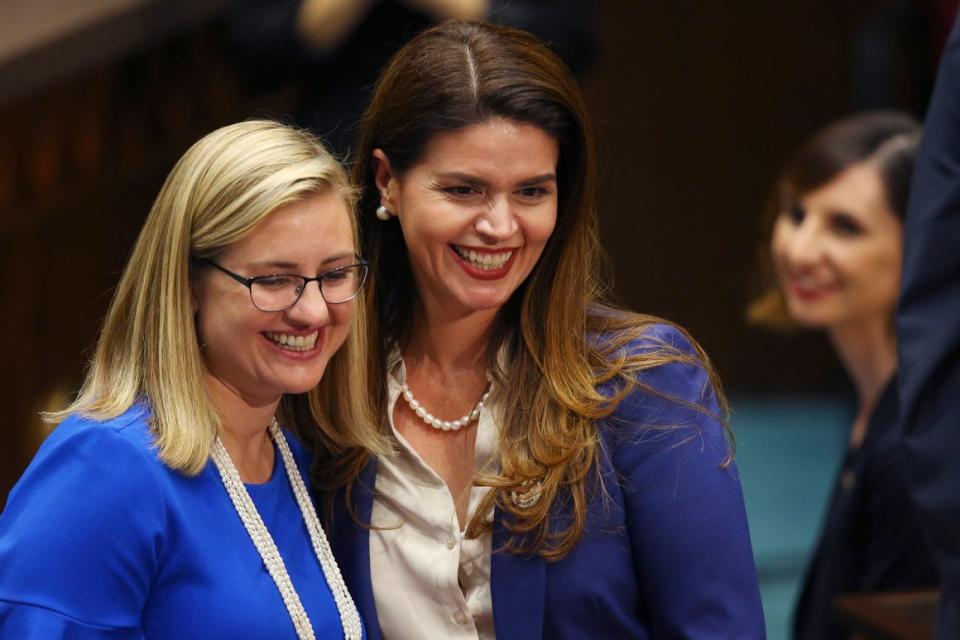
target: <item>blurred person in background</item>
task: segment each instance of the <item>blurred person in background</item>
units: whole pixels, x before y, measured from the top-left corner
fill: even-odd
[[[50,419],[59,422],[10,494],[0,521],[0,638],[362,638],[361,620],[331,554],[305,485],[308,457],[294,431],[306,430],[332,447],[379,447],[363,400],[364,342],[349,330],[363,315],[355,306],[368,268],[358,259],[354,193],[343,170],[313,134],[268,121],[253,121],[220,128],[193,145],[171,171],[144,225],[115,294],[79,398]],[[323,414],[317,407],[322,396],[334,397]]]
[[[368,102],[378,74],[391,55],[419,31],[448,19],[486,20],[523,28],[545,39],[578,75],[589,69],[595,57],[597,8],[596,0],[233,0],[230,15],[230,34],[239,67],[251,86],[265,88],[292,86],[299,91],[299,103],[294,114],[295,122],[320,134],[342,158],[356,144],[357,124]]]
[[[896,371],[897,361],[894,315],[901,273],[903,220],[920,133],[919,124],[908,115],[895,112],[869,112],[845,118],[825,128],[800,149],[780,175],[771,204],[774,216],[769,248],[774,284],[747,312],[751,321],[774,328],[799,328],[825,330],[856,389],[857,409],[844,457],[813,558],[808,567],[793,621],[796,640],[842,640],[852,632],[833,611],[833,597],[845,593],[912,590],[937,586],[939,578],[909,498],[904,463],[899,444]]]
[[[370,394],[380,409],[378,427],[395,445],[397,456],[374,456],[361,449],[318,463],[315,479],[328,496],[337,489],[331,541],[372,638],[654,638],[762,638],[764,625],[742,494],[725,427],[726,406],[711,364],[687,332],[672,323],[608,306],[601,272],[596,210],[596,163],[589,120],[576,81],[560,59],[530,33],[492,24],[447,22],[420,34],[399,51],[383,71],[366,114],[354,174],[361,189],[362,235],[373,268],[368,333],[374,338]]]
[[[924,138],[918,158],[905,235],[904,275],[897,322],[901,368],[900,393],[905,451],[912,496],[944,579],[936,636],[940,640],[960,639],[960,225],[960,21],[954,25],[940,68],[925,126]]]

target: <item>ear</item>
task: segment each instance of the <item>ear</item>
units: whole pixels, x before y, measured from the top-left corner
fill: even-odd
[[[381,204],[395,215],[397,211],[396,205],[399,185],[398,180],[391,168],[390,161],[382,149],[376,148],[372,154],[372,163],[376,186],[381,195]]]

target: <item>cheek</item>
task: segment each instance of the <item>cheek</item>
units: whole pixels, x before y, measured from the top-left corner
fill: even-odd
[[[894,279],[898,280],[901,267],[902,252],[899,244],[892,240],[886,240],[882,243],[876,240],[856,245],[852,244],[834,247],[834,254],[836,261],[852,273],[856,273],[861,278],[879,282],[886,282]]]
[[[541,247],[546,244],[554,232],[556,227],[557,217],[556,210],[539,212],[538,214],[523,218],[521,221],[525,238],[528,243],[537,245]]]
[[[445,216],[440,212],[434,211],[430,213],[418,212],[401,219],[401,227],[405,243],[412,254],[433,253],[443,249],[447,244],[455,239],[458,234],[462,232],[462,225],[455,224],[456,219],[452,216]]]
[[[215,345],[220,351],[248,337],[256,337],[260,330],[256,313],[251,307],[248,296],[245,291],[225,291],[216,287],[200,285],[193,298],[194,322],[199,344],[210,352]]]
[[[873,256],[869,261],[865,261],[859,275],[869,284],[871,289],[879,293],[882,292],[884,296],[895,300],[899,290],[901,271],[902,255],[898,247],[891,246]]]
[[[769,246],[770,255],[775,265],[784,259],[790,234],[789,229],[785,227],[784,223],[778,219],[774,226],[770,239]]]
[[[333,335],[333,345],[336,350],[340,348],[353,327],[354,311],[354,303],[345,303],[347,304],[334,305],[331,314],[335,324]]]

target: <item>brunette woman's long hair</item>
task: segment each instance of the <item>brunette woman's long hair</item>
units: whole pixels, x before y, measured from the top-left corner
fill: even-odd
[[[496,472],[475,479],[476,484],[493,487],[466,529],[473,537],[490,525],[487,516],[493,504],[508,515],[504,523],[512,533],[508,549],[556,560],[569,552],[581,536],[588,504],[602,488],[598,472],[602,448],[597,422],[613,413],[620,399],[640,384],[636,372],[672,361],[693,362],[713,372],[699,346],[691,354],[665,344],[653,349],[634,349],[629,345],[660,319],[625,312],[604,303],[608,292],[602,272],[596,205],[596,173],[592,132],[578,85],[562,61],[535,37],[521,30],[481,23],[448,22],[421,33],[398,52],[383,70],[363,119],[353,178],[360,188],[361,236],[364,256],[371,262],[372,283],[368,304],[368,333],[376,337],[371,354],[371,395],[379,405],[382,433],[390,433],[387,415],[387,357],[393,345],[403,345],[410,334],[418,300],[401,228],[395,218],[383,223],[373,215],[381,199],[375,183],[372,151],[380,148],[388,157],[392,173],[401,176],[419,160],[432,136],[496,119],[534,125],[552,136],[559,145],[557,225],[532,273],[498,314],[487,353],[488,363],[501,389],[503,415]],[[346,488],[348,506],[352,487],[370,455],[359,449],[319,461],[314,478],[323,495]],[[527,509],[515,505],[510,493],[524,490],[540,482],[541,499]],[[497,354],[505,348],[507,365],[499,369]],[[597,386],[616,390],[605,395]]]

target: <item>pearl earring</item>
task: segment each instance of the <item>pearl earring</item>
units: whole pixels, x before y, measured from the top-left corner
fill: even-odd
[[[392,217],[390,211],[382,204],[376,208],[376,216],[379,220],[383,221],[387,221]]]

